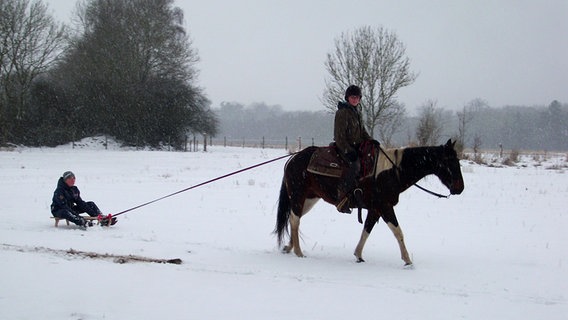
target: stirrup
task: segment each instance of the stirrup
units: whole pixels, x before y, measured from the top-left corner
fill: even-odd
[[[358,187],[354,189],[353,190],[352,192],[355,197],[361,197],[363,194],[363,190],[360,188]],[[356,194],[358,193],[359,195]]]
[[[360,188],[355,188],[352,192],[354,198],[358,205],[362,204],[362,202],[363,190]]]

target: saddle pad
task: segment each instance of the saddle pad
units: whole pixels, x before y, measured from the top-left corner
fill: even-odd
[[[333,177],[341,177],[344,169],[346,165],[343,159],[340,158],[336,151],[335,147],[319,147],[313,154],[308,165],[307,170],[309,172],[316,174]]]

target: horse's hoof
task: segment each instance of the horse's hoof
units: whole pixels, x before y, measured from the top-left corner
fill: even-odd
[[[283,246],[282,253],[286,254],[290,253],[292,248],[288,246],[285,246],[284,248]]]
[[[406,263],[403,267],[404,269],[409,270],[414,270],[414,265],[411,263]]]
[[[356,259],[357,264],[358,263],[366,262],[363,258],[359,257]]]

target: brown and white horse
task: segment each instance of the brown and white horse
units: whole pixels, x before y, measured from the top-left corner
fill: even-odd
[[[386,222],[399,244],[402,259],[407,266],[412,263],[404,242],[404,238],[393,208],[398,203],[400,194],[425,176],[435,174],[448,189],[451,194],[459,194],[465,189],[458,157],[454,148],[455,142],[449,141],[444,145],[438,146],[403,148],[399,149],[381,150],[375,174],[360,181],[360,186],[363,191],[363,208],[367,209],[367,214],[361,236],[354,253],[358,262],[364,262],[362,255],[363,248],[374,226],[381,217]],[[293,250],[299,258],[304,256],[300,247],[299,234],[300,219],[311,209],[320,198],[336,206],[340,200],[338,195],[337,186],[340,182],[338,178],[315,174],[307,170],[312,155],[318,147],[309,147],[296,154],[286,162],[279,198],[276,227],[274,231],[277,235],[278,245],[282,245],[285,235],[290,237],[289,243],[283,248],[283,252],[288,253]]]

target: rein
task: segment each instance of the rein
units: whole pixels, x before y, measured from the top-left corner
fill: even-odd
[[[439,198],[448,198],[451,196],[449,195],[443,195],[427,189],[421,186],[416,183],[412,184],[416,187],[429,194],[435,196]],[[383,148],[379,145],[379,149],[385,156],[397,171],[400,173],[402,172],[402,169],[398,166],[396,164],[388,155]]]
[[[220,180],[233,175],[265,165],[269,163],[277,161],[294,155],[300,151],[292,153],[282,156],[260,163],[238,170],[206,181],[198,184],[170,194],[161,197],[145,203],[139,205],[125,210],[115,214],[111,215],[111,217],[115,217],[134,210],[148,205],[170,197],[190,190],[213,182]]]

